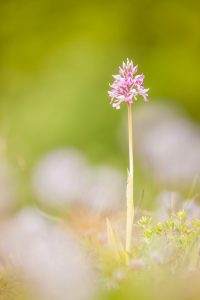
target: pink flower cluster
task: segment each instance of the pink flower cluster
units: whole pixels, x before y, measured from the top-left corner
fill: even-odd
[[[123,66],[119,68],[119,74],[117,75],[113,75],[114,80],[114,84],[110,85],[112,89],[108,93],[111,99],[112,106],[116,108],[116,109],[120,109],[120,106],[122,102],[128,102],[126,103],[131,104],[135,101],[137,101],[137,95],[141,95],[146,103],[148,100],[148,90],[150,89],[145,89],[143,86],[144,76],[143,74],[139,75],[134,75],[136,74],[138,70],[138,66],[133,66],[133,62],[128,60],[125,64],[123,61]]]

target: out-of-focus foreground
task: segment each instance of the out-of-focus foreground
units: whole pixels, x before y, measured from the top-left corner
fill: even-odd
[[[197,281],[199,274],[199,240],[200,140],[199,79],[200,59],[199,55],[200,41],[200,9],[198,0],[109,1],[35,0],[0,0],[0,230],[0,299],[63,300],[116,299],[161,299],[159,290],[163,290],[162,299],[200,299]],[[139,65],[139,72],[145,74],[145,83],[150,89],[150,101],[147,105],[139,101],[133,104],[134,137],[135,190],[136,217],[134,230],[133,253],[128,267],[119,259],[115,249],[110,252],[107,241],[105,220],[108,216],[124,244],[126,171],[127,165],[127,123],[125,106],[119,111],[113,110],[109,103],[107,91],[112,80],[111,74],[117,74],[117,66],[128,57]],[[142,215],[148,216],[142,222],[138,223]]]

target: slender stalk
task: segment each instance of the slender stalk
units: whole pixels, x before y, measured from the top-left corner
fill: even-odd
[[[128,104],[128,131],[129,147],[129,171],[132,177],[133,177],[133,129],[132,112],[132,105],[130,104]]]
[[[133,227],[134,210],[133,193],[133,178],[134,174],[133,165],[133,131],[132,112],[132,105],[128,103],[128,131],[129,151],[129,168],[128,172],[127,191],[127,207],[126,226],[126,251],[128,252],[132,251],[131,250],[132,233]]]

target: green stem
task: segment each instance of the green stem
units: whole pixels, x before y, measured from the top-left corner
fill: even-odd
[[[131,244],[132,238],[133,224],[134,212],[133,193],[133,178],[134,174],[133,165],[133,131],[132,112],[132,105],[128,103],[128,131],[129,151],[129,169],[128,173],[127,192],[127,207],[126,226],[126,251],[129,252],[131,251]]]
[[[129,171],[133,178],[133,130],[132,113],[132,107],[130,103],[128,106],[128,131],[129,147]]]

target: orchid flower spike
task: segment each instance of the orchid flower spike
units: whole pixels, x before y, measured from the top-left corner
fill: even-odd
[[[132,61],[128,61],[130,60],[128,58],[126,64],[124,61],[122,67],[119,67],[119,74],[115,75],[113,75],[114,81],[112,85],[109,86],[112,88],[108,93],[110,98],[111,98],[111,102],[110,102],[114,108],[119,109],[120,109],[120,107],[121,103],[126,102],[129,104],[131,104],[136,101],[137,101],[137,95],[141,95],[146,103],[148,100],[148,93],[149,89],[145,89],[143,85],[144,78],[144,74],[138,75],[136,75],[136,74],[138,70],[138,65],[134,66]]]

